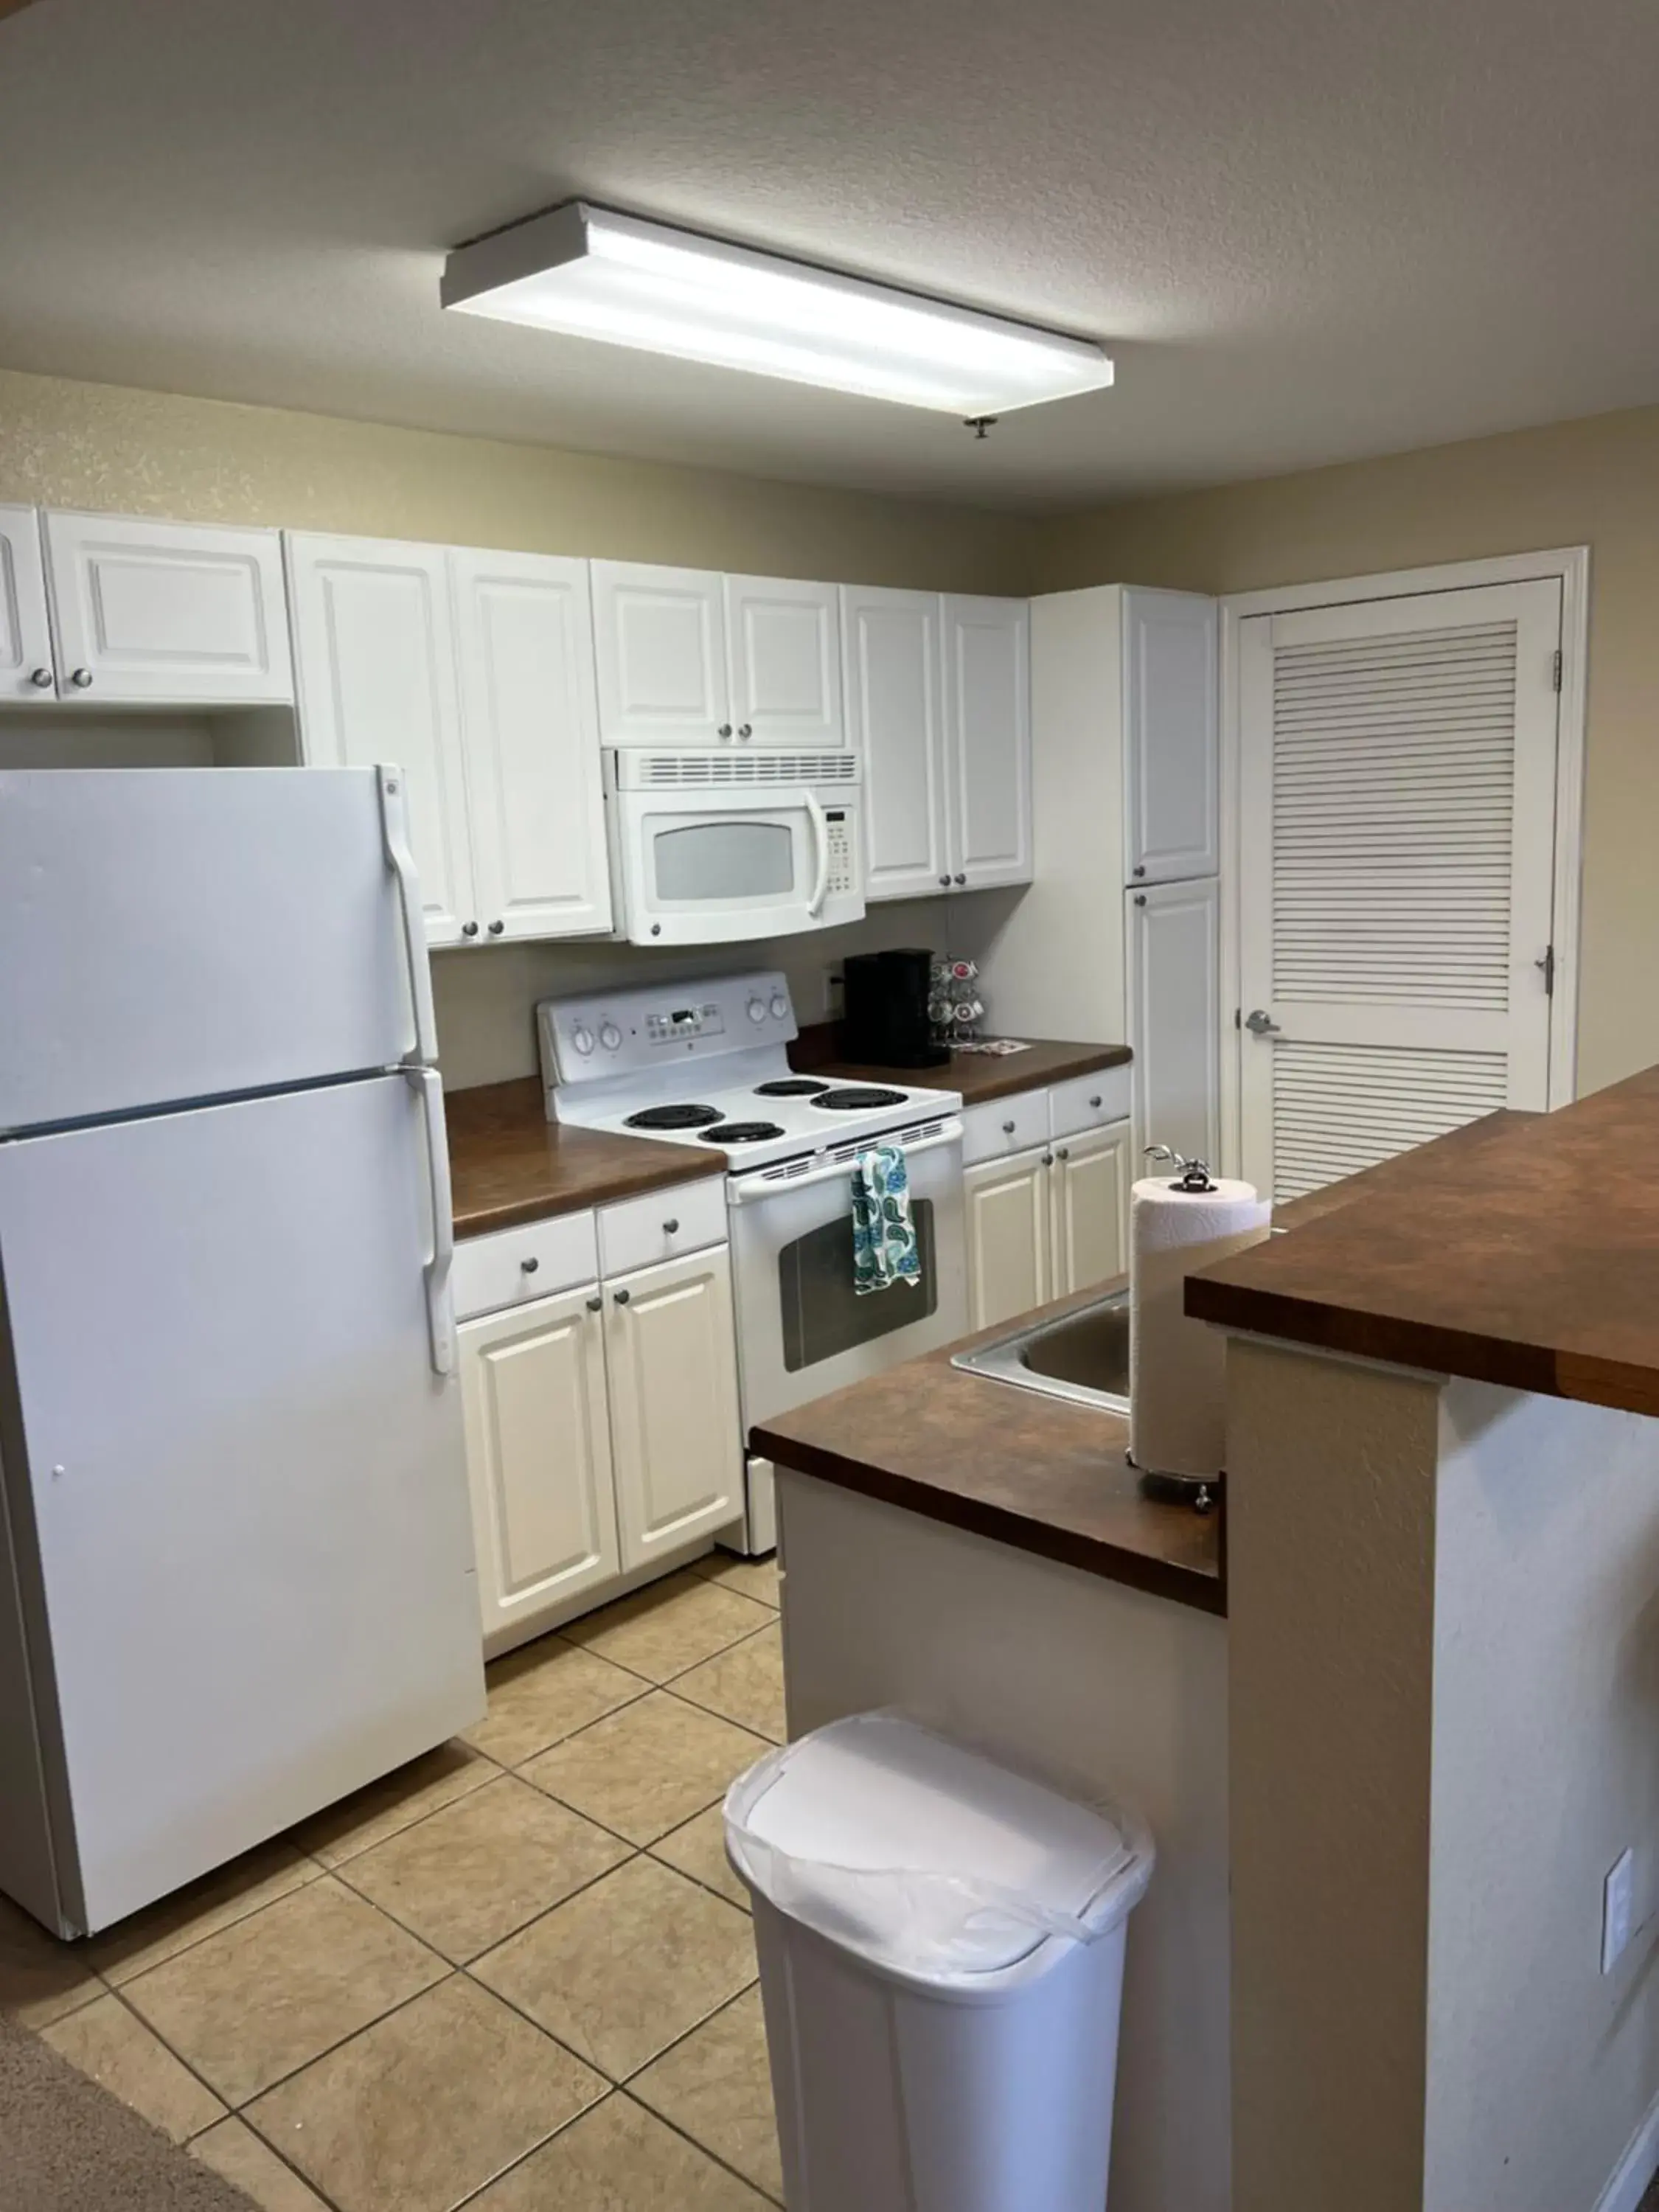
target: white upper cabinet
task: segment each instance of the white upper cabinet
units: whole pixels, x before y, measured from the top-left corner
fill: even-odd
[[[534,938],[605,931],[611,921],[586,562],[575,559],[457,550],[451,556],[476,902],[485,937]]]
[[[51,511],[44,516],[46,566],[55,637],[58,696],[100,705],[283,703],[294,698],[279,537],[277,533]]]
[[[862,756],[867,901],[933,896],[950,887],[941,684],[940,601],[936,594],[875,587],[843,587],[841,613],[848,743]]]
[[[33,507],[0,506],[0,699],[43,699],[55,696],[56,676],[49,626],[38,512]]]
[[[1158,885],[1127,893],[1127,992],[1130,1035],[1133,1046],[1133,1123],[1137,1158],[1146,1146],[1161,1143],[1216,1165],[1220,1157],[1219,1096],[1221,1018],[1219,970],[1219,882],[1211,878]]]
[[[950,823],[949,858],[953,885],[969,890],[1028,883],[1033,874],[1029,658],[1030,617],[1027,601],[959,596],[943,599],[944,701]]]
[[[1219,866],[1217,611],[1214,600],[1187,594],[1132,589],[1123,593],[1123,659],[1127,814],[1126,866],[1132,883],[1154,883],[1216,874]]]
[[[442,548],[295,534],[288,542],[302,748],[307,765],[398,764],[405,772],[411,838],[431,944],[448,945],[480,934],[474,890],[447,556]]]
[[[590,563],[601,733],[605,744],[711,746],[732,737],[726,661],[724,579],[714,572],[597,561]]]
[[[736,742],[817,749],[844,744],[837,590],[833,585],[730,575],[724,580],[730,704]]]

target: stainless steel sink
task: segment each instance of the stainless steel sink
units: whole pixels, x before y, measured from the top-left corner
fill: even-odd
[[[1127,1417],[1129,1410],[1129,1315],[1127,1290],[1117,1290],[1064,1317],[1018,1326],[984,1346],[953,1355],[952,1366],[1022,1388]]]

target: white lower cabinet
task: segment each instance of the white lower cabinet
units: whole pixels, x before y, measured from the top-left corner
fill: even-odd
[[[471,1319],[459,1328],[467,1455],[485,1649],[493,1655],[591,1607],[618,1583],[637,1581],[737,1518],[742,1509],[740,1441],[729,1251],[724,1243]]]
[[[743,1506],[729,1249],[724,1245],[638,1272],[606,1286],[605,1333],[617,1510],[623,1568],[631,1571],[732,1522]]]
[[[975,1329],[986,1328],[1127,1272],[1131,1140],[1129,1123],[1121,1121],[969,1168],[963,1173],[970,1322]]]
[[[461,1326],[459,1337],[480,1601],[487,1643],[514,1640],[509,1633],[616,1578],[620,1571],[601,1310],[596,1285],[576,1292],[540,1300]]]

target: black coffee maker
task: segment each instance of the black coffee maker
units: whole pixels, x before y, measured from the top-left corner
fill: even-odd
[[[842,1057],[854,1062],[892,1068],[922,1068],[943,1065],[951,1059],[949,1045],[936,1042],[928,1009],[933,953],[926,949],[903,948],[846,957],[844,963],[844,1000],[840,1050]]]

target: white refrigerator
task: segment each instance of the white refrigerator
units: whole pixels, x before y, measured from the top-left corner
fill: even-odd
[[[483,1710],[481,1650],[448,1282],[453,1223],[426,948],[397,769],[217,769],[0,773],[0,1888],[61,1933],[100,1929],[448,1737]]]

